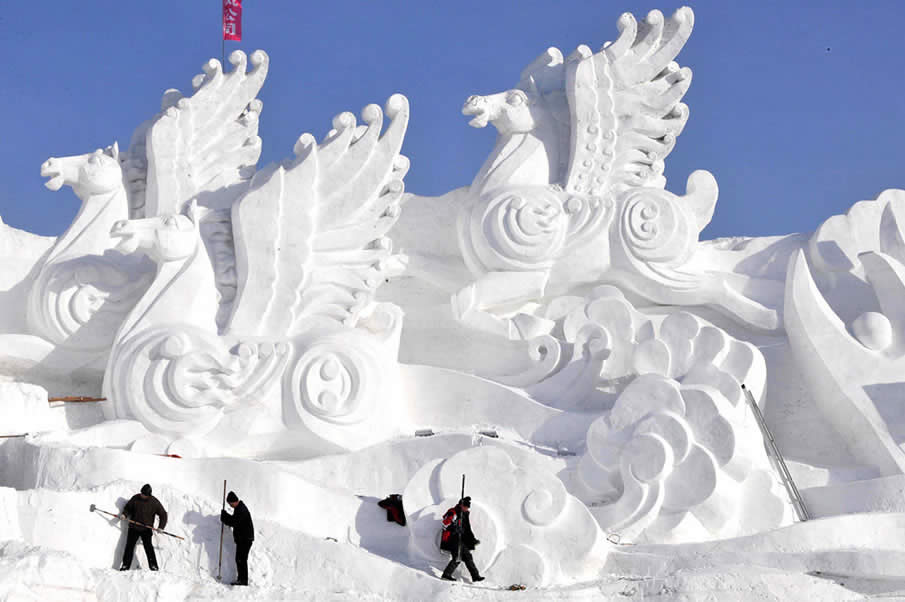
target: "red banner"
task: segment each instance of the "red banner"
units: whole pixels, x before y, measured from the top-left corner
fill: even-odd
[[[223,0],[222,8],[223,22],[223,40],[241,41],[242,37],[241,16],[242,18],[242,0]]]

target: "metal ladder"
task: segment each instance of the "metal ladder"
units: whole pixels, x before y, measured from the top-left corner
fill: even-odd
[[[773,436],[766,423],[761,411],[749,389],[742,384],[740,385],[755,417],[762,434],[768,454],[773,457],[780,474],[781,479],[792,502],[800,521],[806,521],[811,519],[798,489],[776,444]]]

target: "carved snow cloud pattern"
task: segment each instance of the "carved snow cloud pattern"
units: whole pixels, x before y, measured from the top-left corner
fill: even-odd
[[[742,535],[778,526],[792,518],[778,483],[772,476],[755,421],[744,404],[735,406],[716,389],[705,385],[684,385],[660,375],[648,374],[638,378],[625,390],[610,413],[592,423],[587,436],[587,450],[577,470],[583,497],[604,529],[635,541],[665,542],[702,540]]]
[[[765,455],[760,432],[742,396],[741,383],[762,392],[766,373],[763,357],[753,345],[735,340],[723,331],[684,311],[661,318],[643,316],[613,287],[599,287],[587,302],[561,304],[563,336],[569,341],[593,323],[608,333],[611,352],[603,365],[598,392],[617,395],[611,411],[591,423],[586,440],[587,449],[578,466],[578,496],[588,503],[603,528],[631,538],[657,541],[698,540],[741,534],[779,525],[790,516]]]

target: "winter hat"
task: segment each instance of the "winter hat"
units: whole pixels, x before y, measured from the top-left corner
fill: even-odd
[[[230,491],[227,495],[226,499],[228,503],[234,503],[239,501],[239,499],[236,494],[232,491]]]
[[[151,496],[152,492],[152,488],[150,484],[146,484],[142,486],[140,491],[142,495],[149,496]]]
[[[466,496],[460,500],[459,504],[464,507],[469,507],[470,509],[471,504],[471,500],[470,496]]]

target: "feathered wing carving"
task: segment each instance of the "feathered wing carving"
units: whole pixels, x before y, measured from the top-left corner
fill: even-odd
[[[371,104],[362,111],[363,124],[358,125],[352,113],[342,113],[333,119],[333,128],[319,146],[310,134],[301,135],[294,149],[295,158],[256,173],[248,192],[232,208],[238,284],[236,298],[227,331],[238,336],[290,336],[303,330],[313,320],[327,320],[353,326],[362,310],[369,306],[379,284],[402,268],[402,256],[393,253],[391,242],[385,235],[397,218],[409,159],[399,154],[409,116],[408,101],[401,95],[393,95],[386,104],[386,114],[392,119],[382,136],[384,110]]]
[[[640,25],[630,13],[623,14],[618,23],[620,34],[615,42],[609,42],[595,54],[586,45],[579,46],[565,61],[565,86],[571,114],[571,139],[570,160],[564,187],[567,192],[601,197],[635,187],[665,187],[664,159],[671,151],[688,118],[688,107],[680,102],[691,83],[691,69],[678,67],[674,60],[690,36],[694,19],[692,10],[683,6],[667,20],[660,11],[651,11]]]
[[[260,154],[262,140],[257,136],[258,118],[262,105],[256,97],[267,75],[269,60],[265,52],[258,50],[249,57],[254,68],[246,72],[247,58],[242,51],[234,51],[229,58],[235,69],[229,73],[224,73],[219,61],[212,59],[203,66],[204,73],[194,77],[192,82],[194,93],[189,97],[183,97],[177,90],[169,90],[164,94],[161,114],[137,129],[129,152],[132,172],[126,172],[131,190],[141,193],[141,170],[146,169],[146,184],[143,215],[148,216],[179,213],[186,202],[206,193],[229,188],[250,178]],[[146,157],[146,165],[141,160],[142,148]]]

